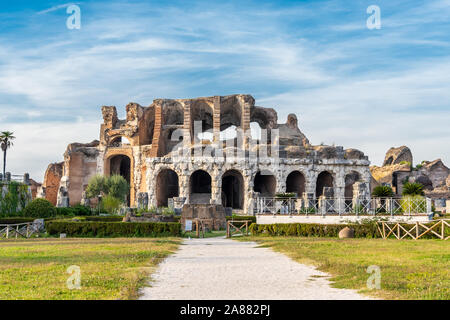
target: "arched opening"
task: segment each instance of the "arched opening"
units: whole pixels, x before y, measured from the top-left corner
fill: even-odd
[[[360,180],[360,177],[358,172],[356,172],[352,171],[352,172],[346,175],[345,178],[345,190],[344,194],[345,198],[351,200],[353,197],[353,187],[354,183]]]
[[[255,192],[259,192],[261,196],[266,197],[272,197],[275,195],[276,187],[276,179],[274,175],[265,173],[266,174],[262,174],[260,173],[262,172],[258,171],[254,179],[254,188],[253,188]]]
[[[156,181],[156,198],[158,207],[168,207],[168,199],[179,196],[179,181],[178,176],[176,172],[170,169],[163,169],[158,175]]]
[[[163,114],[163,124],[166,125],[183,125],[184,121],[184,112],[183,107],[179,102],[175,102],[172,104],[168,105],[164,105],[162,112]]]
[[[109,147],[126,147],[131,145],[130,141],[125,137],[121,136],[115,138],[110,142]]]
[[[289,193],[296,193],[298,198],[299,197],[303,197],[302,196],[305,191],[305,178],[303,174],[301,172],[297,171],[292,171],[288,176],[286,180],[286,192]]]
[[[193,142],[199,142],[202,140],[212,140],[213,116],[213,110],[211,106],[205,101],[197,101],[191,105],[191,137]],[[201,128],[196,123],[201,122]]]
[[[317,179],[316,188],[316,198],[318,198],[323,195],[324,189],[325,188],[333,188],[333,178],[332,174],[327,171],[325,171],[320,173]]]
[[[244,180],[240,172],[236,170],[230,170],[225,172],[222,178],[222,203],[224,207],[230,207],[234,209],[243,209],[244,195]]]
[[[205,171],[201,170],[197,170],[191,175],[190,180],[190,202],[195,204],[199,204],[210,203],[211,195],[211,176]]]
[[[131,166],[131,161],[129,157],[124,155],[117,155],[110,158],[110,162],[109,166],[110,170],[109,174],[112,175],[119,175],[123,177],[128,183],[130,186]],[[130,205],[130,194],[128,194],[127,199],[127,205]]]

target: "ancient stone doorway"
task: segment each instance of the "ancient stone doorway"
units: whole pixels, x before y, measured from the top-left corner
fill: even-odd
[[[201,170],[197,170],[191,175],[190,180],[190,203],[197,204],[209,204],[211,197],[211,176],[205,171]]]
[[[110,170],[109,174],[112,175],[119,175],[123,177],[128,183],[130,186],[131,166],[131,162],[129,157],[124,155],[117,155],[110,158],[110,167],[109,165]],[[130,193],[128,193],[127,198],[127,204],[129,207],[130,203]]]
[[[242,176],[240,172],[236,170],[230,170],[225,172],[222,178],[222,205],[225,207],[230,207],[234,209],[243,209],[244,195],[244,181]]]
[[[317,179],[316,188],[316,196],[317,200],[323,193],[323,189],[326,187],[329,188],[333,188],[333,178],[332,174],[327,171],[325,171],[320,173]]]
[[[347,200],[351,200],[353,197],[353,184],[360,180],[360,177],[358,173],[356,172],[351,172],[345,176],[345,195],[344,195]]]
[[[124,155],[116,155],[118,156],[113,156],[110,160],[110,175],[121,175],[129,184],[130,182],[130,158]]]
[[[176,172],[170,169],[165,169],[160,171],[157,177],[156,182],[156,191],[157,207],[168,207],[168,198],[179,197],[179,181],[178,176]]]
[[[302,196],[305,191],[305,178],[303,174],[301,172],[297,171],[292,171],[288,176],[286,180],[286,192],[289,193],[296,193],[298,198],[299,197],[303,197]]]
[[[272,197],[275,195],[276,187],[276,180],[275,176],[266,173],[262,175],[260,171],[258,171],[255,177],[254,182],[254,190],[255,192],[259,192],[261,196],[266,197]]]

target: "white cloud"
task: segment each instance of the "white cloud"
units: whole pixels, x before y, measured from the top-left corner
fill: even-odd
[[[42,182],[45,171],[49,164],[55,162],[60,162],[64,160],[63,155],[68,144],[74,142],[86,143],[98,138],[100,128],[101,120],[95,119],[88,122],[73,123],[59,122],[37,123],[8,123],[8,130],[14,132],[15,137],[14,144],[8,152],[7,163],[7,171],[20,175],[26,173],[30,173],[30,177],[38,182]]]
[[[357,20],[331,26],[322,21],[315,31],[287,29],[286,22],[298,19],[318,19],[322,11],[317,8],[300,7],[277,9],[262,6],[256,10],[226,5],[193,5],[185,10],[173,7],[155,8],[146,4],[112,3],[90,12],[98,12],[98,18],[84,21],[80,33],[66,32],[27,46],[4,35],[0,39],[0,93],[7,97],[0,106],[0,121],[21,113],[32,119],[46,117],[52,122],[55,116],[80,119],[78,123],[7,123],[7,129],[16,132],[18,139],[9,159],[12,171],[20,173],[27,171],[40,178],[49,162],[60,161],[69,142],[88,142],[97,137],[100,123],[99,112],[99,105],[116,105],[120,115],[126,102],[134,101],[148,106],[155,97],[179,98],[213,94],[241,93],[250,89],[256,91],[257,105],[279,109],[279,122],[284,122],[288,113],[298,113],[301,128],[313,143],[323,142],[359,148],[368,154],[373,163],[380,163],[389,146],[410,145],[417,161],[442,157],[450,166],[449,136],[450,58],[418,56],[416,60],[395,57],[390,50],[398,45],[419,45],[429,48],[449,46],[445,38],[438,36],[446,30],[433,30],[433,35],[417,32],[421,22],[444,21],[450,12],[445,6],[449,1],[431,1],[417,8],[409,8],[388,16],[382,7],[382,32],[346,38],[340,35],[348,31],[357,32],[365,23],[364,9]],[[338,5],[324,3],[326,13],[345,10]],[[18,110],[16,99],[21,99],[29,110]],[[388,67],[369,67],[377,62]],[[327,32],[335,32],[334,36],[327,37]],[[57,10],[58,6],[40,13]]]

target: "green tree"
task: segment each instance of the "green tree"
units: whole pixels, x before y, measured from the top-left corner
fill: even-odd
[[[394,193],[391,187],[389,186],[378,186],[376,187],[375,187],[372,193],[372,196],[380,198],[384,198],[393,197],[394,195]]]
[[[87,197],[91,198],[95,198],[100,195],[104,196],[108,196],[116,198],[123,202],[126,198],[129,192],[130,187],[126,180],[120,175],[114,175],[107,177],[100,175],[96,175],[90,179],[86,192]]]
[[[94,175],[89,181],[88,186],[86,190],[86,196],[89,198],[96,198],[103,193],[105,193],[106,177],[105,177],[101,175]]]
[[[7,150],[13,145],[12,140],[16,139],[13,132],[6,131],[2,131],[4,132],[0,132],[0,142],[1,148],[3,152],[3,177],[5,177],[6,171],[6,164]]]
[[[403,183],[403,188],[402,195],[405,196],[413,196],[420,195],[420,196],[424,195],[424,187],[422,184],[418,183],[412,183],[408,182],[404,184]]]
[[[118,175],[113,175],[109,177],[108,177],[105,182],[105,193],[109,196],[125,201],[130,189],[129,185],[125,179],[122,176]]]

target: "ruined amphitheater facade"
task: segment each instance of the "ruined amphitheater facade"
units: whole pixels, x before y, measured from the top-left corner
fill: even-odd
[[[192,99],[157,99],[147,108],[135,103],[126,105],[126,119],[119,119],[114,106],[102,106],[103,122],[100,127],[100,139],[87,144],[74,143],[69,145],[64,155],[64,162],[50,165],[47,171],[40,195],[46,197],[46,189],[50,190],[48,197],[59,206],[72,205],[86,201],[84,193],[90,178],[96,174],[108,175],[120,174],[130,183],[129,206],[144,206],[165,207],[174,203],[201,203],[222,204],[237,213],[252,214],[255,200],[259,197],[272,197],[279,193],[294,193],[300,198],[318,199],[327,191],[332,198],[352,198],[356,189],[369,194],[371,177],[368,158],[359,150],[327,145],[313,146],[299,128],[296,115],[290,114],[285,123],[278,123],[277,112],[273,109],[256,106],[252,95],[239,95],[204,97]],[[57,190],[56,198],[53,190]]]

